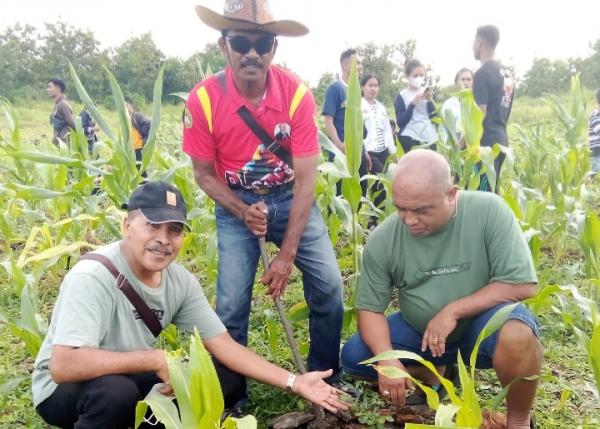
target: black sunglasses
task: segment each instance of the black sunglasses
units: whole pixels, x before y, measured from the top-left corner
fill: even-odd
[[[243,55],[247,54],[253,47],[258,55],[264,55],[272,51],[276,37],[270,36],[264,36],[260,37],[254,41],[251,41],[248,37],[239,35],[237,36],[227,36],[226,38],[233,50]]]

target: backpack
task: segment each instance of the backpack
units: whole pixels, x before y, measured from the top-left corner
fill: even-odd
[[[80,116],[84,133],[88,141],[92,142],[93,141],[98,141],[93,128],[95,126],[95,122],[91,114],[85,109],[80,112],[79,116]]]

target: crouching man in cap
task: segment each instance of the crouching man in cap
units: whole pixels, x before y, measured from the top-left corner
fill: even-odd
[[[66,428],[127,428],[133,426],[135,406],[157,382],[169,383],[165,351],[153,348],[156,336],[162,328],[172,323],[185,330],[198,329],[206,347],[221,363],[244,375],[291,391],[330,410],[344,406],[337,398],[336,391],[321,379],[331,376],[331,371],[309,373],[297,376],[266,361],[233,340],[208,303],[199,284],[192,274],[174,261],[182,245],[186,223],[186,208],[180,192],[174,187],[162,182],[150,182],[137,188],[130,197],[127,215],[123,223],[123,239],[84,255],[63,280],[48,332],[35,363],[32,386],[35,409],[50,424]]]

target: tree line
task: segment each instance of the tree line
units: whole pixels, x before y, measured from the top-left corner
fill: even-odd
[[[150,32],[132,37],[117,47],[101,49],[92,31],[79,29],[67,23],[59,21],[54,23],[46,23],[43,33],[31,25],[17,24],[4,30],[0,36],[0,95],[12,100],[21,99],[36,99],[45,97],[44,89],[49,78],[61,77],[69,81],[68,61],[72,62],[87,90],[94,99],[102,103],[110,96],[110,85],[102,67],[110,69],[126,93],[139,101],[151,101],[154,82],[160,67],[164,64],[164,81],[163,88],[165,101],[176,102],[176,98],[166,96],[174,92],[188,92],[199,79],[208,64],[212,70],[221,70],[225,65],[225,60],[215,43],[207,44],[204,48],[185,59],[167,56],[156,46]],[[572,74],[581,73],[583,84],[591,89],[600,89],[600,39],[591,45],[591,54],[587,57],[564,60],[536,59],[519,84],[518,94],[534,97],[567,91]],[[364,71],[377,74],[381,78],[380,99],[385,105],[391,105],[395,94],[404,87],[403,76],[403,63],[414,55],[417,43],[412,39],[404,42],[380,45],[370,42],[357,47],[363,62]],[[328,85],[336,76],[326,71],[313,89],[317,102],[321,103]],[[72,87],[66,93],[77,100],[77,95]],[[433,83],[439,80],[432,71]]]

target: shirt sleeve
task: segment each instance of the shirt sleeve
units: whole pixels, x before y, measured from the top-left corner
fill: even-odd
[[[488,81],[487,74],[480,70],[478,73],[475,73],[473,83],[473,94],[476,104],[480,106],[485,105],[487,106],[489,98],[489,85]]]
[[[75,347],[98,347],[108,331],[109,322],[112,316],[112,310],[114,306],[114,295],[108,289],[106,281],[96,275],[87,273],[81,273],[68,276],[61,287],[59,299],[60,308],[57,312],[56,328],[52,343],[52,345],[59,345]]]
[[[328,116],[335,117],[336,114],[340,106],[340,96],[339,91],[336,85],[332,84],[328,88],[325,95],[325,99],[322,111],[322,114]]]
[[[220,320],[210,305],[200,285],[196,279],[191,273],[186,273],[189,280],[187,297],[183,300],[183,305],[175,315],[171,323],[184,330],[189,331],[197,329],[202,339],[209,339],[226,332],[226,328]]]
[[[291,121],[291,125],[290,146],[293,157],[309,157],[318,154],[320,150],[318,140],[318,134],[315,117],[316,117],[316,104],[312,93],[309,89],[303,97]]]
[[[380,235],[381,230],[374,232],[366,244],[363,255],[363,268],[360,277],[358,293],[356,304],[357,310],[365,310],[379,313],[383,313],[387,308],[391,300],[393,285],[392,276],[387,262],[389,257],[384,245],[386,237]]]
[[[60,115],[68,126],[69,128],[74,129],[75,129],[75,122],[71,108],[68,103],[64,100],[59,104],[58,109]]]
[[[397,95],[394,104],[397,124],[400,131],[402,131],[411,120],[414,109],[414,106],[411,102],[407,108],[401,95]]]
[[[183,126],[183,151],[191,157],[211,162],[216,159],[216,147],[214,137],[209,129],[207,119],[204,113],[195,89],[189,95],[184,109]]]
[[[490,283],[499,282],[512,284],[529,283],[537,283],[537,278],[533,261],[528,244],[518,222],[510,208],[498,197],[493,194],[488,214],[485,230],[485,243],[490,266]]]

